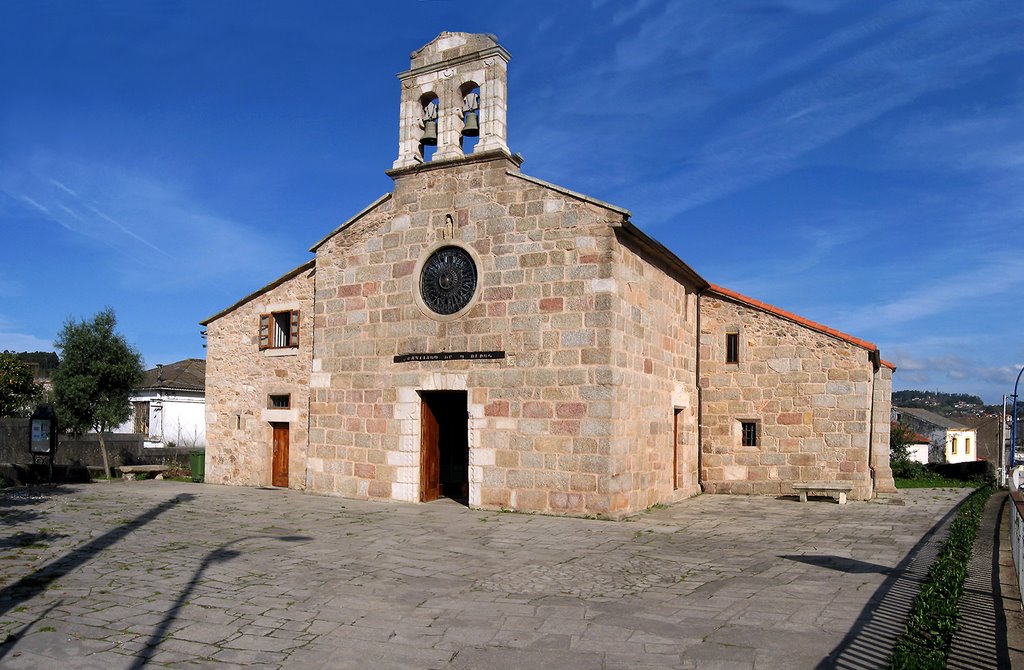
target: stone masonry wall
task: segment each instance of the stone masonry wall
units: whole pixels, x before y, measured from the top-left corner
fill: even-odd
[[[614,431],[612,438],[610,491],[623,498],[620,509],[639,510],[656,503],[672,502],[699,493],[696,373],[696,290],[675,279],[632,248],[627,237],[621,236],[614,256],[615,308],[612,314],[614,330],[610,352],[616,404]],[[673,451],[677,444],[672,434],[678,425],[678,461],[674,460]],[[674,478],[672,470],[674,463],[679,470]]]
[[[289,423],[288,479],[290,488],[305,488],[310,372],[314,337],[313,270],[308,269],[207,324],[207,363],[206,396],[207,419],[206,482],[260,487],[271,484],[272,450],[272,421]],[[292,349],[259,349],[258,334],[260,313],[300,309],[299,347]],[[268,408],[270,394],[291,394],[291,409],[272,409]]]
[[[701,339],[700,377],[703,401],[703,459],[701,476],[706,492],[789,495],[793,482],[846,480],[854,483],[852,499],[870,499],[872,490],[869,468],[873,367],[866,349],[726,298],[711,294],[700,297]],[[739,332],[739,364],[726,364],[726,334],[730,332]],[[741,446],[741,421],[757,422],[758,446]]]
[[[608,486],[614,391],[609,355],[611,345],[609,281],[615,240],[610,223],[622,214],[508,173],[516,164],[501,155],[397,174],[394,196],[325,242],[317,251],[317,329],[311,414],[310,484],[313,489],[347,496],[418,501],[421,390],[465,390],[468,395],[470,454],[469,501],[472,506],[572,513],[618,514],[623,507]],[[418,301],[418,267],[434,249],[447,244],[460,244],[476,257],[480,287],[477,300],[464,315],[453,319],[432,318]],[[506,351],[505,360],[393,363],[394,355],[404,353],[489,350]]]
[[[872,419],[873,425],[871,451],[871,463],[875,493],[897,493],[890,464],[890,441],[893,369],[882,363],[874,374]]]

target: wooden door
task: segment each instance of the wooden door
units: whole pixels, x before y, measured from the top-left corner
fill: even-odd
[[[679,475],[679,418],[681,411],[680,409],[675,409],[673,423],[673,457],[672,461],[673,475],[673,489],[676,490],[680,488]]]
[[[420,498],[423,503],[435,500],[440,496],[440,426],[437,418],[424,396],[421,402],[421,451],[420,474]]]
[[[289,424],[285,423],[272,423],[273,433],[272,481],[272,486],[287,487],[289,483],[288,478],[289,436]]]

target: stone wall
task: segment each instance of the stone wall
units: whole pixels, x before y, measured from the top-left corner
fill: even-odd
[[[894,369],[887,363],[882,360],[874,373],[872,407],[871,470],[875,493],[892,494],[897,493],[890,464],[890,437],[892,406],[892,381]]]
[[[305,488],[310,374],[314,338],[313,319],[314,274],[311,263],[294,272],[207,323],[207,366],[206,399],[207,419],[206,482],[261,486],[271,485],[272,422],[289,423],[288,483],[290,488]],[[296,309],[300,312],[299,347],[259,350],[259,316],[263,313]],[[291,394],[291,409],[269,409],[270,394]]]
[[[616,510],[639,510],[656,503],[670,502],[699,493],[696,373],[696,288],[671,276],[632,244],[628,235],[620,234],[614,248],[613,282],[607,286],[614,307],[611,313],[613,333],[609,352],[615,403],[613,412],[616,419],[611,444],[611,474],[609,486],[617,501]]]
[[[872,414],[874,367],[866,348],[713,292],[700,297],[700,380],[703,402],[703,459],[701,476],[706,492],[789,495],[792,482],[845,480],[854,483],[852,499],[868,499],[873,493],[868,461],[872,437]],[[744,421],[757,423],[758,446],[741,446],[741,425]],[[726,363],[726,333],[739,333],[739,363]],[[876,424],[875,433],[883,432]]]
[[[105,440],[111,467],[139,464],[171,464],[189,467],[188,448],[146,448],[143,444],[143,436],[138,434],[122,434],[106,433]],[[79,465],[89,468],[102,468],[102,457],[97,434],[90,434],[78,436],[63,434],[59,436],[57,449],[55,453],[55,463],[62,465]],[[0,423],[0,463],[26,464],[33,460],[28,450],[29,418],[1,418]]]
[[[350,496],[418,501],[421,390],[464,390],[468,393],[470,445],[469,503],[475,506],[561,512],[614,514],[623,506],[607,485],[615,397],[610,312],[615,304],[608,294],[615,241],[611,223],[622,220],[622,213],[516,175],[516,163],[499,154],[434,169],[425,168],[396,175],[395,195],[317,248],[317,333],[311,427],[310,483],[313,489]],[[479,296],[465,314],[453,319],[431,316],[418,299],[419,267],[434,249],[451,243],[464,247],[478,260]],[[442,361],[394,363],[392,357],[403,352],[505,351],[500,361]]]

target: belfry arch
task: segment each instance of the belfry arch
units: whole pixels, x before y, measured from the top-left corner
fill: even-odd
[[[472,155],[498,150],[511,157],[507,142],[507,65],[510,59],[508,52],[496,42],[493,36],[444,32],[423,48],[413,53],[411,69],[398,74],[402,87],[398,157],[393,164],[394,169],[413,167],[426,161],[451,160],[465,157],[464,142]],[[436,96],[436,148],[432,154],[423,141],[427,123],[425,101],[431,96]],[[440,61],[430,60],[438,49],[461,52],[461,56]],[[475,118],[476,128],[467,123],[467,112]]]

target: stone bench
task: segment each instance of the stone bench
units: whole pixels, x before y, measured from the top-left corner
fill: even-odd
[[[169,467],[164,465],[133,465],[129,466],[121,466],[117,468],[120,472],[123,479],[132,480],[140,478],[144,479],[149,478],[151,474],[156,479],[163,479],[163,474],[169,470]],[[141,478],[136,476],[141,474]]]
[[[800,502],[807,502],[807,496],[809,492],[823,493],[829,495],[836,493],[838,494],[838,504],[842,505],[847,503],[846,497],[847,493],[853,490],[853,484],[849,482],[807,482],[805,483],[796,483],[792,485],[793,489],[799,492]]]

